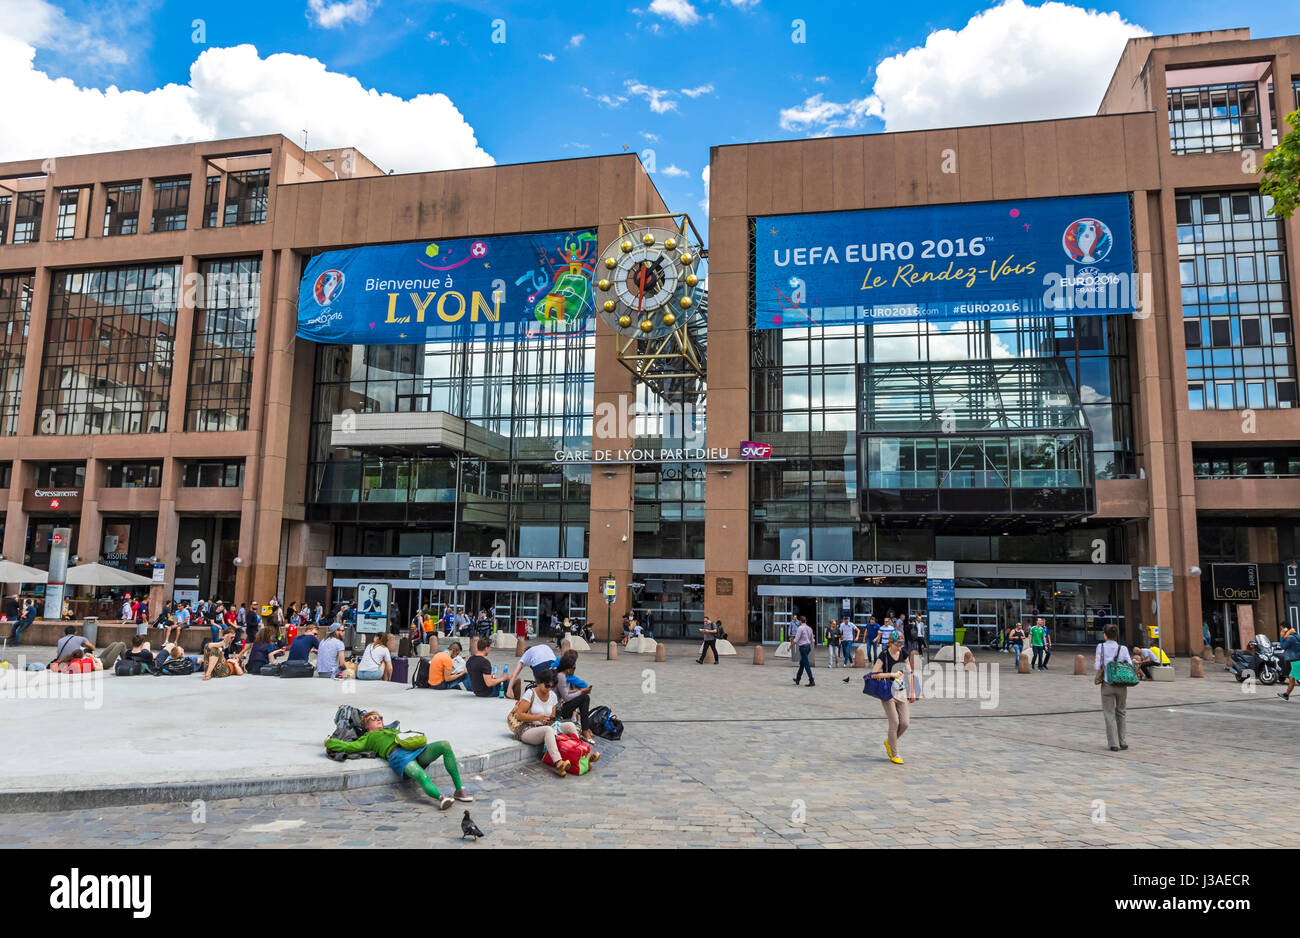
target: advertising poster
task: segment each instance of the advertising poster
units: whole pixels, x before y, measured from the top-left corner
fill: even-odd
[[[359,583],[357,587],[356,630],[360,633],[374,633],[387,631],[389,604],[389,584],[385,582],[374,582],[370,583]]]
[[[594,230],[521,235],[443,239],[324,252],[309,260],[300,285],[297,336],[320,343],[382,345],[481,341],[492,338],[541,339],[583,334],[593,330],[592,270],[599,253]]]
[[[789,329],[868,322],[901,322],[1005,319],[1032,316],[1124,314],[1135,312],[1140,287],[1134,275],[1129,196],[1118,194],[760,217],[755,220],[756,324],[758,329]]]

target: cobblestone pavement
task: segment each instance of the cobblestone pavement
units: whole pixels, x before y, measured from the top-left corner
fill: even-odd
[[[550,846],[561,836],[568,846],[919,846],[1064,847],[1291,846],[1285,830],[1241,827],[1236,810],[1300,772],[1300,700],[1287,704],[1268,686],[1245,692],[1221,668],[1209,663],[1204,680],[1189,679],[1187,660],[1177,662],[1177,681],[1133,687],[1129,693],[1129,751],[1109,753],[1092,677],[1071,675],[1072,654],[1059,650],[1048,673],[1015,674],[1006,655],[981,654],[987,687],[997,671],[997,705],[984,710],[974,699],[927,699],[915,704],[899,767],[885,760],[882,706],[861,693],[861,671],[827,670],[823,649],[816,688],[795,687],[789,662],[779,659],[754,668],[746,652],[717,666],[694,664],[694,646],[672,644],[667,664],[630,654],[608,664],[598,652],[584,655],[578,669],[628,725],[621,743],[598,742],[608,756],[587,777],[559,779],[537,762],[465,782],[478,799],[469,809],[488,837],[476,844],[458,839],[462,805],[442,814],[409,783],[342,793],[260,797],[202,805],[160,804],[43,815],[0,815],[0,846],[178,846],[437,847]]]

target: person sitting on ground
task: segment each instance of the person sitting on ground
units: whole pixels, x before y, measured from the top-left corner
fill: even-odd
[[[274,629],[264,626],[256,634],[252,643],[247,646],[245,650],[244,666],[247,673],[259,675],[263,667],[283,661],[288,654],[287,650],[276,648],[276,637]]]
[[[144,634],[137,634],[133,638],[130,650],[121,655],[123,660],[141,662],[153,666],[155,657]]]
[[[178,644],[170,642],[166,642],[157,654],[154,663],[155,669],[161,669],[164,664],[172,658],[181,658],[185,657],[185,652],[182,646]]]
[[[1144,648],[1135,645],[1132,649],[1132,659],[1138,666],[1141,671],[1143,680],[1153,680],[1151,670],[1153,666],[1169,664],[1169,660],[1163,651],[1156,646]]]
[[[555,673],[549,669],[543,668],[536,672],[536,685],[524,692],[513,712],[520,724],[516,734],[517,739],[529,745],[542,744],[552,761],[556,773],[562,777],[566,775],[569,768],[569,761],[561,759],[556,740],[557,732],[578,735],[579,728],[570,722],[555,724],[555,713],[558,702],[558,695],[555,690],[557,679]],[[600,756],[593,748],[590,754],[590,760],[593,764]]]
[[[503,675],[497,675],[487,656],[492,643],[490,638],[480,636],[471,644],[472,654],[466,665],[470,688],[477,697],[497,697],[497,687],[508,679]]]
[[[468,675],[464,667],[457,669],[453,660],[461,651],[461,644],[457,641],[453,641],[446,651],[441,651],[431,659],[429,669],[429,686],[433,689],[450,689],[454,687],[468,689]]]
[[[377,711],[370,711],[361,718],[365,732],[359,739],[350,742],[330,737],[325,739],[325,748],[333,752],[352,753],[367,751],[376,752],[400,776],[414,779],[429,796],[438,800],[440,810],[447,810],[456,801],[468,803],[475,799],[463,789],[456,758],[449,743],[445,741],[428,743],[422,735],[403,739],[398,731],[385,728],[382,716]],[[455,788],[452,796],[443,796],[428,775],[425,768],[441,757],[444,767]]]
[[[575,710],[579,713],[582,739],[590,743],[594,738],[590,723],[589,714],[592,685],[587,685],[580,687],[573,683],[578,655],[577,651],[569,650],[560,657],[556,671],[556,691],[560,701],[557,713],[559,719],[564,720],[569,718]]]
[[[320,642],[318,636],[319,628],[312,624],[303,633],[296,635],[289,646],[287,661],[301,661],[306,662],[310,660],[310,651],[317,650],[319,654]],[[278,627],[270,626],[278,634]]]
[[[387,645],[387,638],[385,633],[374,633],[371,641],[366,647],[357,668],[356,676],[358,680],[390,680],[392,672],[392,657]]]
[[[525,651],[511,672],[506,694],[510,699],[519,699],[521,685],[516,680],[524,667],[530,668],[536,681],[539,669],[544,668],[549,670],[552,663],[556,660],[549,646],[543,644],[533,646]]]
[[[235,672],[235,662],[230,661],[225,654],[226,648],[223,642],[205,642],[202,654],[203,680],[207,681],[213,678],[222,678],[237,674],[243,674],[242,669]]]
[[[340,678],[344,673],[344,666],[346,658],[345,647],[341,637],[343,633],[344,626],[339,623],[335,623],[330,626],[329,634],[325,641],[321,642],[317,651],[317,664],[316,677]],[[315,628],[314,624],[309,623],[307,627],[310,631]]]
[[[87,656],[93,663],[89,668],[78,665],[77,670],[100,670],[103,666],[99,659],[94,657],[95,646],[83,636],[77,634],[76,627],[70,625],[65,627],[63,638],[57,643],[55,657],[56,670],[71,670],[68,666],[70,662]]]

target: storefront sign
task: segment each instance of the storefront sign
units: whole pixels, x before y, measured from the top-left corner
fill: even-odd
[[[869,321],[989,320],[1038,315],[1096,315],[1134,312],[1136,301],[1128,195],[1118,194],[761,217],[756,219],[756,320],[758,329],[789,329]]]
[[[955,624],[954,620],[955,598],[955,561],[931,561],[927,566],[927,617],[928,637],[931,642],[946,643],[955,641]]]
[[[508,557],[471,557],[469,561],[469,569],[474,572],[548,573],[571,573],[586,574],[588,570],[588,560],[584,558],[530,558]]]
[[[24,490],[23,501],[23,510],[29,512],[40,512],[55,511],[76,514],[80,514],[82,499],[82,490],[78,488],[36,488]]]
[[[846,576],[870,578],[905,577],[925,577],[928,564],[902,561],[802,561],[780,560],[749,560],[748,571],[751,575],[804,576]]]
[[[1210,564],[1214,600],[1228,602],[1249,602],[1259,600],[1260,594],[1258,568],[1258,564]]]
[[[593,329],[592,268],[598,254],[595,231],[581,231],[413,242],[326,252],[310,259],[300,285],[297,336],[316,342],[342,344],[421,344],[427,342],[473,342],[493,338],[549,338],[587,333]]]
[[[730,449],[714,447],[688,447],[667,449],[646,449],[642,448],[599,450],[556,450],[553,455],[556,463],[653,463],[691,461],[695,462],[730,461]]]

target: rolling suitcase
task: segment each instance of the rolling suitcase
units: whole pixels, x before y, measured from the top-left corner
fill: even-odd
[[[394,683],[406,684],[409,680],[409,659],[405,657],[392,657],[392,673],[390,679]]]

